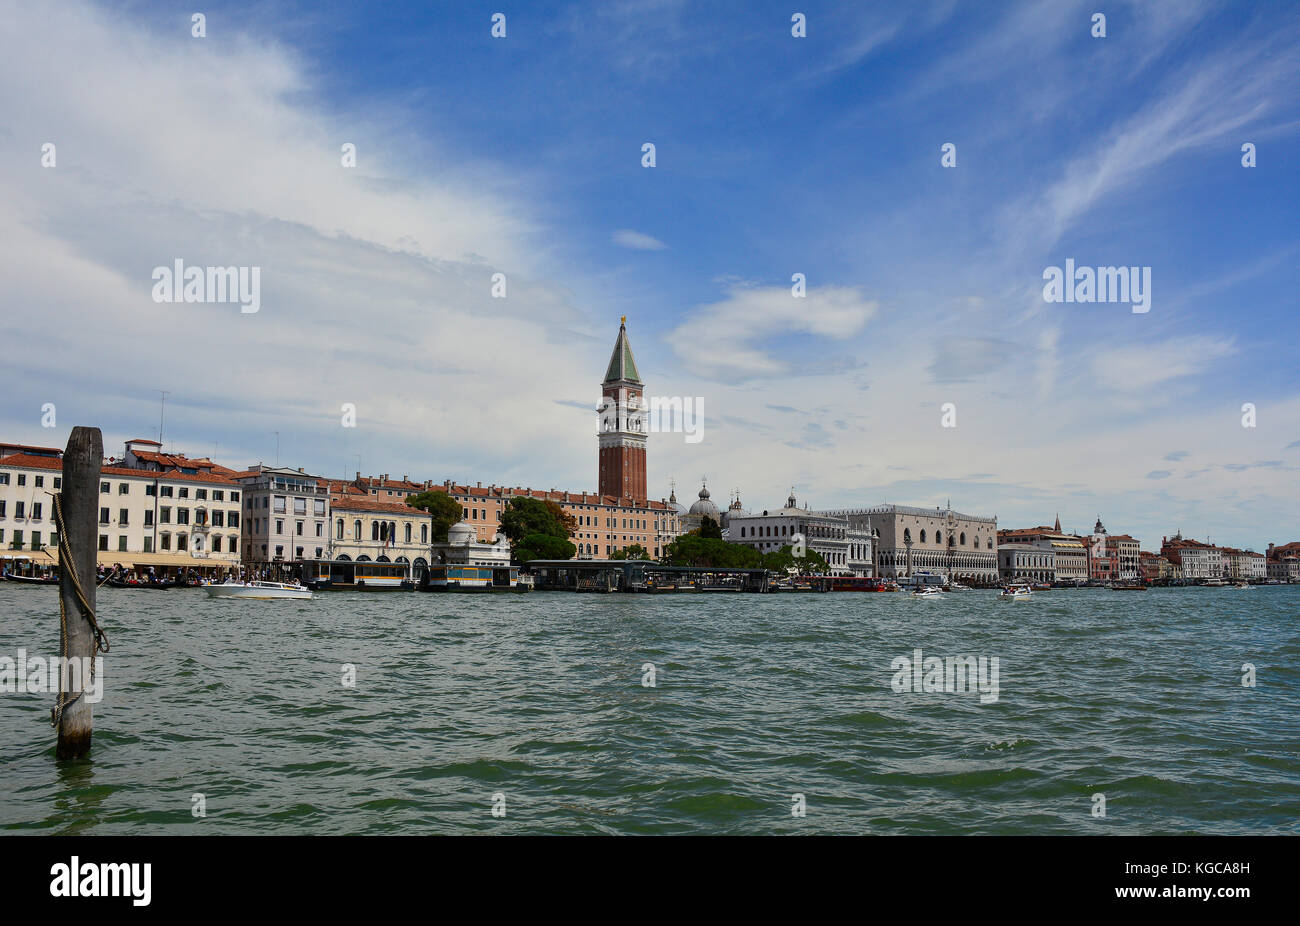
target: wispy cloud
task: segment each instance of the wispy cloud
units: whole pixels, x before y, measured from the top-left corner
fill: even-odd
[[[788,287],[733,287],[724,300],[697,308],[670,336],[678,357],[697,375],[709,378],[742,380],[757,377],[822,372],[821,358],[813,364],[806,353],[797,357],[765,342],[774,336],[806,334],[819,338],[842,339],[856,335],[875,313],[879,305],[851,287],[811,287],[803,297],[795,297]]]
[[[633,230],[625,229],[614,232],[612,239],[615,244],[628,249],[647,251],[657,251],[666,249],[667,245],[652,236]]]

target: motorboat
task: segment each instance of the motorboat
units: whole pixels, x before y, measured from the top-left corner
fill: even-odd
[[[918,587],[911,592],[912,597],[920,599],[935,599],[943,597],[943,593],[939,587],[927,585]]]
[[[1025,600],[1033,598],[1033,591],[1027,586],[1008,586],[1002,588],[998,597],[1015,600]]]
[[[313,594],[311,590],[299,584],[267,581],[256,581],[252,582],[229,582],[205,586],[206,591],[211,598],[235,598],[261,600],[280,599],[310,600]]]

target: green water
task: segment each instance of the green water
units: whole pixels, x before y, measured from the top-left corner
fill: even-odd
[[[0,831],[37,833],[879,833],[1296,833],[1300,825],[1300,586],[1233,589],[1062,590],[1011,603],[981,590],[923,602],[901,594],[605,596],[546,593],[500,596],[319,594],[310,602],[211,601],[200,591],[100,590],[99,610],[112,641],[89,761],[56,763],[47,694],[0,693]],[[918,648],[926,655],[999,658],[999,700],[982,704],[978,694],[895,692],[891,661]],[[58,643],[56,590],[0,584],[0,656],[53,654]],[[1257,687],[1241,686],[1243,662],[1257,666]],[[206,818],[191,815],[193,794],[205,795]],[[1106,795],[1106,817],[1092,816],[1094,793]],[[341,684],[343,664],[356,665],[355,687]],[[806,817],[792,816],[794,794],[804,795]],[[505,817],[493,817],[493,794],[504,795]],[[642,685],[645,663],[655,666],[655,688]]]

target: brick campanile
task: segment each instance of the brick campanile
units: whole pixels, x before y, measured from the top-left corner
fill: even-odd
[[[598,494],[642,499],[647,499],[646,444],[644,387],[639,377],[627,337],[624,316],[602,386],[602,398],[600,410]]]

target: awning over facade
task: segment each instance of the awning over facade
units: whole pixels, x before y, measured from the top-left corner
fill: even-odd
[[[134,553],[107,551],[97,551],[97,562],[99,566],[110,567],[119,564],[125,567],[192,569],[229,569],[239,565],[229,560],[210,558],[195,558],[187,554],[149,553]]]

